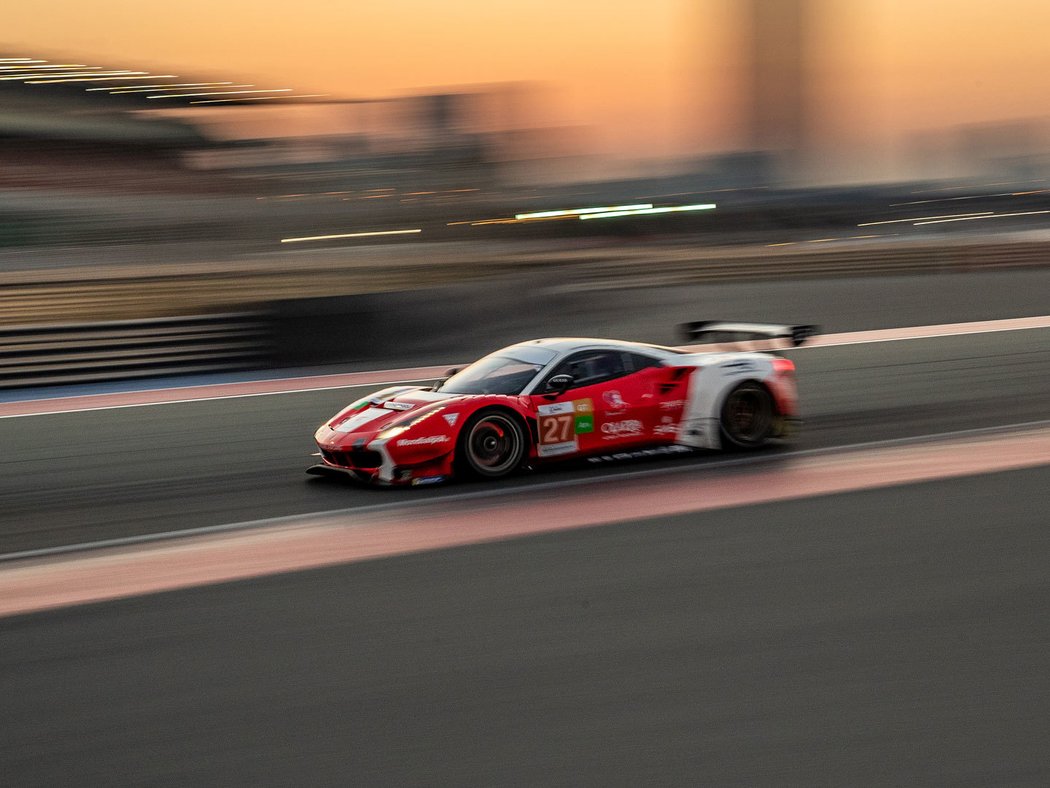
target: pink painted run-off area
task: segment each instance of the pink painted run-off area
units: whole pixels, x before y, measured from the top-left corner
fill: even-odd
[[[845,450],[728,469],[698,469],[658,476],[608,478],[581,485],[545,485],[541,491],[525,489],[504,495],[471,496],[467,506],[462,499],[380,511],[331,513],[247,530],[14,563],[0,571],[0,615],[8,615],[424,551],[621,522],[1016,469],[1050,464],[1050,427],[1027,431],[890,447]]]
[[[60,397],[0,403],[0,418],[53,414],[213,399],[233,398],[368,385],[390,385],[395,383],[428,380],[441,377],[448,368],[459,364],[446,365],[239,382],[65,397]],[[1050,328],[1050,316],[1033,317],[865,331],[815,336],[806,347],[824,347],[1006,331]],[[772,344],[757,342],[748,346],[756,350],[771,349]],[[696,345],[683,348],[692,350],[709,349],[719,346]]]

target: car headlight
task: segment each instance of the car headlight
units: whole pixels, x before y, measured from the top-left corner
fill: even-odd
[[[396,437],[402,434],[411,427],[441,412],[445,407],[444,403],[438,403],[410,412],[404,417],[392,423],[378,434],[378,439],[387,440]]]
[[[377,437],[382,440],[388,440],[396,437],[402,434],[408,430],[410,425],[398,425],[387,428],[380,432]]]

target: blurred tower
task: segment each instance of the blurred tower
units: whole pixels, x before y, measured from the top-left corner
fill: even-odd
[[[812,0],[740,0],[745,18],[745,126],[747,143],[751,149],[776,152],[786,157],[788,169],[796,169],[801,154],[808,146],[809,126],[808,119],[810,88],[810,70],[808,66],[813,4]]]

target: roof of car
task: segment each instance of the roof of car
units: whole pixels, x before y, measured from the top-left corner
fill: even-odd
[[[577,350],[606,348],[633,351],[657,351],[661,354],[676,354],[682,352],[673,348],[652,344],[611,339],[570,337],[557,337],[531,340],[518,343],[510,347],[520,347],[537,346],[546,348],[561,354]]]

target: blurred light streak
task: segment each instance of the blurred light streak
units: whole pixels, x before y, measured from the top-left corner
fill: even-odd
[[[398,235],[422,233],[422,229],[408,229],[351,233],[289,238],[281,239],[281,243],[294,243],[335,239]]]
[[[918,217],[862,223],[855,225],[858,227],[862,227],[900,223],[910,223],[931,220],[983,216],[995,213],[989,210],[984,212],[973,212],[950,215],[945,215]]]
[[[524,220],[573,216],[596,213],[604,213],[618,211],[633,211],[653,208],[653,203],[643,203],[643,204],[608,206],[534,212],[518,214],[513,217],[517,220]]]
[[[109,91],[109,92],[129,90],[133,88],[142,88],[146,90],[156,90],[165,89],[166,86],[158,85],[115,86],[109,85],[101,87],[87,88],[84,91]],[[149,75],[133,77],[137,80],[154,79],[164,79],[177,78],[177,75]],[[115,78],[100,79],[96,81],[117,81],[116,77]],[[119,77],[121,81],[132,77]]]
[[[109,87],[88,88],[87,91],[108,91],[112,94],[134,93],[173,90],[181,90],[217,87],[233,87],[242,88],[255,86],[250,84],[240,85],[235,85],[231,82],[212,82],[208,83],[182,83],[170,85],[150,85],[122,86],[116,89]]]
[[[97,76],[65,79],[27,82],[27,84],[56,84],[65,83],[113,81],[121,81],[129,79],[147,79],[151,78],[158,79],[164,79],[173,78],[175,75],[158,75],[153,77],[136,75],[134,76]]]
[[[96,67],[88,67],[80,70],[63,70],[59,73],[45,73],[12,75],[13,78],[28,80],[29,79],[56,79],[109,76],[136,75],[145,75],[150,72],[134,71],[123,69],[100,69]]]
[[[209,104],[222,103],[249,102],[269,100],[282,100],[323,97],[330,94],[294,94],[296,95],[274,96],[259,96],[248,98],[220,99],[191,101],[190,104]],[[173,97],[180,95],[180,94],[173,94]]]
[[[505,218],[492,218],[494,219],[474,220],[463,220],[446,223],[446,226],[476,225],[486,223],[503,223],[514,222],[517,220]]]
[[[50,64],[46,65],[24,65],[0,66],[0,71],[9,72],[23,73],[27,71],[34,72],[39,72],[43,75],[49,71],[77,69],[84,69],[101,70],[101,67],[95,66],[88,66],[84,64]]]
[[[891,207],[897,207],[951,201],[957,201],[983,199],[997,197],[1026,196],[1024,195],[1038,194],[1050,192],[1050,188],[1032,191],[995,193],[948,198],[933,199],[891,204]]]
[[[648,208],[639,210],[617,211],[605,213],[597,213],[582,215],[579,218],[583,220],[609,218],[617,218],[630,216],[663,214],[677,212],[712,210],[716,208],[716,204],[702,204],[679,206],[672,206],[656,208]]]
[[[1050,210],[1041,210],[1039,211],[1030,211],[987,215],[985,216],[976,216],[965,218],[941,219],[943,220],[917,222],[914,226],[979,220],[988,219],[1005,218],[1022,216],[1041,215],[1050,214]]]
[[[0,63],[47,63],[48,61],[44,60],[40,60],[28,58],[0,58]]]
[[[9,74],[4,74],[0,75],[0,80],[7,81],[27,81],[35,79],[52,78],[59,78],[69,76],[83,76],[87,74],[97,75],[100,72],[78,72],[74,73],[61,73],[57,74],[51,73],[46,74],[28,73],[20,73],[15,75]]]
[[[294,89],[288,88],[282,89],[268,89],[246,90],[226,91],[204,92],[199,93],[179,94],[178,96],[168,95],[150,95],[146,98],[153,99],[160,99],[180,97],[204,97],[228,95],[255,94],[262,93],[290,92]]]

